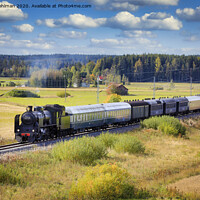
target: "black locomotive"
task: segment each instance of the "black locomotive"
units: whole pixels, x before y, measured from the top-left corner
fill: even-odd
[[[32,106],[28,106],[26,112],[21,115],[15,115],[15,139],[20,142],[33,142],[37,141],[46,140],[50,138],[54,138],[73,134],[78,132],[82,132],[86,130],[97,130],[104,129],[110,126],[115,125],[123,125],[132,123],[152,116],[163,115],[176,115],[189,112],[200,111],[200,96],[192,96],[188,97],[165,98],[155,99],[148,99],[140,101],[130,101],[115,103],[100,104],[80,106],[65,107],[57,104],[51,105],[47,105],[43,107],[37,106],[33,110]]]

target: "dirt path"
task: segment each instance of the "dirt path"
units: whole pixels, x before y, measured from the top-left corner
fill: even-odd
[[[200,196],[200,175],[196,176],[194,176],[180,180],[177,182],[173,184],[171,184],[167,187],[170,188],[175,189],[179,191],[184,193],[188,193],[198,195]]]

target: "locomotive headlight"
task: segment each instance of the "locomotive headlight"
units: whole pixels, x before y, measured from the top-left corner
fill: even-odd
[[[17,132],[20,132],[20,129],[17,129]]]
[[[34,128],[32,131],[33,132],[35,132]]]

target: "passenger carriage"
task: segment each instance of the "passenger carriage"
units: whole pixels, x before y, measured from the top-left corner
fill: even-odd
[[[131,120],[134,121],[138,121],[142,119],[148,118],[149,116],[149,104],[147,102],[143,101],[130,101],[126,102],[129,103],[131,107]]]
[[[145,103],[146,101],[149,105],[149,116],[151,116],[162,115],[163,113],[163,105],[162,101],[158,100],[144,100]]]
[[[189,111],[193,111],[191,112],[195,111],[199,111],[200,109],[200,96],[188,96],[190,97],[186,97],[189,101]]]
[[[185,97],[177,97],[173,99],[176,101],[176,113],[178,114],[179,113],[183,113],[188,112],[189,108],[189,102],[187,98]]]
[[[161,101],[163,104],[163,114],[166,115],[174,115],[176,112],[176,104],[177,104],[175,100],[172,98],[164,98],[166,99],[161,99]]]

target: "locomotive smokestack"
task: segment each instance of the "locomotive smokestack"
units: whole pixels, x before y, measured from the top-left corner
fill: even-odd
[[[32,108],[34,107],[31,106],[29,106],[25,109],[29,112],[32,112]]]

